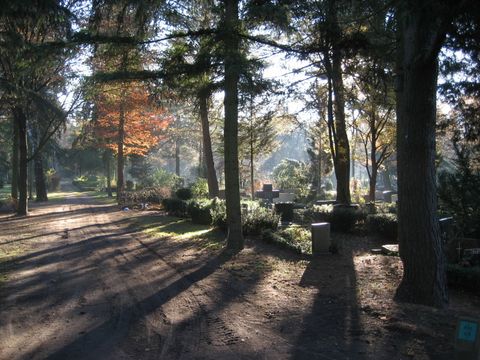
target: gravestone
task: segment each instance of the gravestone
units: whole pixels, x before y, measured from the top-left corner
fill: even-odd
[[[398,201],[398,194],[392,194],[391,197],[391,203],[397,203]]]
[[[329,253],[331,244],[330,231],[330,223],[326,222],[320,223],[314,223],[311,225],[312,243],[312,254],[315,255]]]
[[[454,223],[452,217],[439,218],[440,234],[447,258],[449,262],[458,262],[460,254],[458,252],[457,245],[454,241],[454,229],[453,227]]]
[[[388,191],[383,191],[383,199],[385,202],[389,202],[389,203],[393,202],[392,200],[392,196],[396,194],[396,192],[392,190],[386,190]]]
[[[281,191],[277,190],[273,190],[273,185],[271,184],[264,184],[263,186],[263,190],[261,191],[256,191],[255,196],[258,198],[263,199],[271,203],[271,201],[272,203],[274,198],[278,198]]]
[[[318,206],[325,205],[334,205],[336,202],[336,200],[316,200],[315,203],[315,205],[320,205]]]
[[[383,201],[384,199],[383,191],[379,190],[376,190],[375,193],[375,200],[381,201],[379,200]]]
[[[275,203],[279,203],[294,202],[295,198],[295,194],[294,193],[280,192],[278,198],[274,198],[273,201]]]

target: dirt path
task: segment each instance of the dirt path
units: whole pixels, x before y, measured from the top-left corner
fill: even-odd
[[[456,316],[478,310],[478,301],[462,301],[462,308],[442,313],[431,309],[393,304],[389,298],[398,278],[398,261],[368,255],[347,244],[344,256],[328,256],[316,259],[302,258],[257,242],[248,242],[245,251],[232,257],[219,250],[208,250],[191,241],[177,241],[148,237],[131,226],[137,216],[162,217],[160,213],[122,212],[114,205],[103,205],[90,197],[72,196],[59,204],[37,206],[28,218],[0,217],[0,248],[11,253],[23,252],[4,264],[9,273],[8,280],[0,290],[0,359],[317,359],[450,359],[452,355],[453,332]],[[382,268],[382,275],[371,278],[374,265]]]

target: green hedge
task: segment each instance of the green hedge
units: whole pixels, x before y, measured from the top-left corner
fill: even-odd
[[[459,265],[453,264],[448,264],[447,267],[447,274],[448,284],[453,287],[471,291],[479,295],[480,295],[480,267],[463,267]]]
[[[193,196],[192,190],[189,188],[181,188],[177,190],[175,194],[177,198],[185,201],[188,200],[190,200]]]
[[[321,205],[319,206],[315,205],[304,214],[304,216],[309,218],[313,222],[329,222],[331,225],[331,230],[337,232],[348,232],[352,230],[358,222],[366,220],[366,212],[359,208],[327,205]]]
[[[260,235],[262,231],[267,229],[272,230],[276,230],[280,219],[280,216],[270,209],[265,208],[261,207],[257,207],[250,210],[242,216],[242,223],[243,233],[246,235]]]
[[[174,216],[185,217],[187,213],[187,202],[183,200],[175,198],[166,198],[162,200],[162,204],[164,208],[167,213]]]
[[[395,241],[397,240],[398,226],[397,215],[389,213],[378,214],[368,215],[366,221],[367,230],[373,234],[377,234],[384,238],[390,240]]]
[[[293,243],[290,238],[286,238],[280,235],[269,229],[267,229],[262,232],[262,240],[268,243],[270,243],[282,248],[292,251],[293,251],[299,254],[302,254],[302,247],[298,244]]]
[[[205,225],[212,225],[212,217],[211,213],[212,205],[212,201],[207,199],[201,200],[193,200],[189,202],[187,211],[190,217],[191,216],[193,223]]]

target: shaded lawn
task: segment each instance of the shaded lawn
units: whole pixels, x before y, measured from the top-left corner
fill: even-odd
[[[174,241],[194,241],[203,248],[208,248],[213,250],[217,250],[221,248],[225,245],[225,235],[221,230],[208,225],[193,224],[190,220],[186,219],[169,216],[162,216],[154,215],[152,216],[143,216],[135,219],[130,226],[130,227],[141,231],[148,236],[159,239],[168,238]]]
[[[6,199],[10,197],[11,189],[11,185],[5,184],[3,188],[0,188],[0,200]]]

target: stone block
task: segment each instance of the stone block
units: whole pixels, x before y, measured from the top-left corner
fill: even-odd
[[[320,223],[314,223],[311,225],[312,241],[312,254],[315,255],[327,253],[330,251],[331,242],[330,233],[330,223],[326,222]]]

